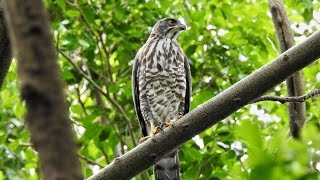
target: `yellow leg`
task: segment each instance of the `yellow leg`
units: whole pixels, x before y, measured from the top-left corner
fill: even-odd
[[[161,131],[163,131],[163,127],[166,128],[172,126],[176,120],[177,119],[173,119],[169,121],[161,124],[160,126],[155,126],[153,122],[150,123],[151,129],[150,127],[151,131],[150,134],[147,136],[143,137],[139,139],[139,142],[143,142],[147,140],[155,135]]]
[[[162,131],[162,128],[158,126],[154,126],[153,122],[152,124],[151,122],[151,130],[150,135],[143,137],[139,139],[139,142],[143,142],[155,135],[160,132],[161,129]]]

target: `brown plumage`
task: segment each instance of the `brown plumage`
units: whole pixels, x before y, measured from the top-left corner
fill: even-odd
[[[141,129],[144,136],[150,136],[155,128],[164,124],[168,124],[180,118],[189,111],[191,89],[190,70],[187,58],[183,52],[176,39],[180,31],[186,28],[178,19],[170,18],[166,18],[157,22],[153,28],[148,40],[138,52],[135,58],[134,62],[132,80],[133,84],[133,92],[135,107]],[[154,174],[156,180],[170,180],[179,179],[179,170],[178,149],[175,149],[154,165]]]

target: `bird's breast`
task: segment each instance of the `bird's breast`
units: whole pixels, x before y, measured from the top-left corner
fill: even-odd
[[[186,81],[184,63],[184,56],[178,43],[170,39],[161,39],[163,40],[155,41],[144,47],[145,51],[141,52],[146,56],[141,57],[142,60],[140,65],[139,76],[139,91],[142,92],[140,96],[143,107],[142,111],[147,110],[153,112],[145,115],[145,119],[152,119],[155,121],[165,122],[174,119],[183,113],[186,88]]]

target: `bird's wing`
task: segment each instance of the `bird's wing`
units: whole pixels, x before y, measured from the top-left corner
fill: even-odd
[[[139,51],[136,56],[134,60],[133,68],[132,73],[132,85],[133,97],[136,114],[137,114],[140,126],[143,135],[145,136],[149,135],[147,133],[147,129],[145,120],[143,118],[140,107],[139,90],[138,84],[139,86],[138,77],[138,72],[140,60],[139,59],[139,53],[142,51]]]
[[[185,55],[184,61],[184,65],[186,73],[186,90],[185,101],[185,105],[184,114],[187,114],[189,112],[190,108],[190,102],[192,90],[192,85],[191,78],[190,67],[189,62],[187,57]]]

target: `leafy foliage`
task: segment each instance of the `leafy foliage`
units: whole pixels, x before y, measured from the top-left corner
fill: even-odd
[[[192,109],[196,107],[276,57],[278,53],[278,47],[267,1],[196,0],[153,1],[149,0],[115,1],[91,0],[57,1],[45,0],[46,6],[49,11],[61,75],[65,82],[65,91],[70,110],[70,115],[75,131],[84,174],[88,177],[120,155],[135,147],[141,134],[133,106],[131,91],[131,69],[132,61],[137,51],[147,39],[152,25],[161,18],[169,16],[184,18],[189,30],[180,34],[179,41],[191,62],[193,89]],[[320,162],[319,123],[319,101],[314,99],[307,102],[307,123],[303,130],[301,140],[295,140],[289,137],[288,118],[285,105],[272,102],[264,102],[247,106],[221,122],[203,132],[192,140],[182,145],[180,156],[182,179],[319,179]],[[38,179],[37,153],[32,149],[23,119],[24,105],[19,99],[18,87],[15,63],[13,63],[5,83],[0,92],[0,179]],[[288,16],[291,21],[296,41],[299,42],[319,28],[320,12],[314,10],[319,9],[320,3],[309,1],[285,0]],[[320,86],[319,61],[303,70],[307,91]],[[282,83],[269,93],[275,95],[285,95],[285,88]],[[141,174],[135,179],[147,179],[145,175],[151,175],[153,170],[149,169],[145,174]]]

